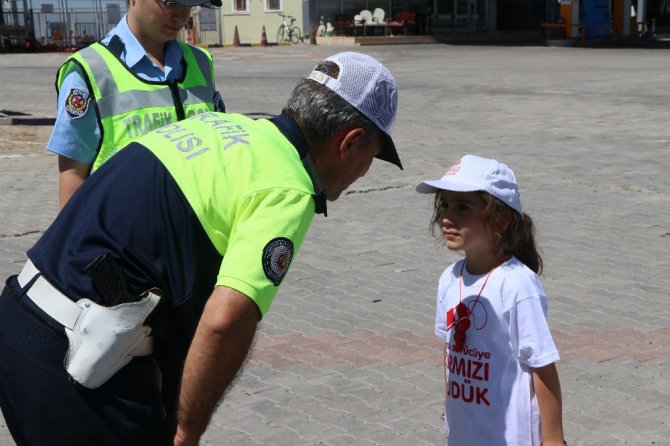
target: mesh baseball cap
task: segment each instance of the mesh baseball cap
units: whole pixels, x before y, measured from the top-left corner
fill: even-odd
[[[462,192],[484,191],[494,196],[521,214],[522,209],[518,187],[513,171],[505,164],[495,160],[473,155],[464,155],[454,166],[450,167],[442,178],[438,180],[426,180],[419,183],[414,189],[420,193],[433,193],[439,190]]]
[[[394,164],[403,170],[394,142],[391,137],[391,130],[396,116],[398,105],[397,88],[396,81],[386,67],[369,55],[355,52],[342,52],[324,59],[338,65],[340,71],[336,79],[322,72],[314,70],[308,78],[326,86],[368,118],[381,130],[385,140],[383,148],[377,158]]]
[[[182,5],[192,7],[210,4],[217,7],[221,7],[222,5],[222,1],[220,0],[176,0],[176,2]]]

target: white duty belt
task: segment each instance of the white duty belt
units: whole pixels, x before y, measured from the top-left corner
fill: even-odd
[[[39,276],[26,293],[26,294],[35,304],[56,321],[71,330],[83,310],[73,301],[59,291],[44,278],[35,266],[29,258],[18,277],[19,285],[24,289],[35,276]]]
[[[69,344],[69,348],[64,359],[64,366],[69,375],[76,381],[85,387],[93,389],[103,384],[120,369],[130,362],[133,357],[150,355],[153,350],[153,339],[150,326],[144,325],[146,319],[162,298],[153,292],[146,292],[139,301],[120,304],[112,307],[104,307],[86,298],[74,302],[59,291],[44,278],[32,262],[28,260],[18,278],[19,285],[24,288],[34,281],[25,293],[35,304],[56,321],[63,325]]]

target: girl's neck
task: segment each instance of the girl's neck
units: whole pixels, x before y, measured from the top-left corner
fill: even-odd
[[[485,253],[477,255],[467,254],[466,252],[466,268],[468,273],[472,275],[481,275],[485,274],[508,259],[509,255],[497,256],[492,253]]]

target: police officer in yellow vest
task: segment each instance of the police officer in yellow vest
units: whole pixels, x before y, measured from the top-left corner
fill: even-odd
[[[21,445],[155,445],[196,446],[214,411],[246,357],[259,321],[268,311],[316,213],[326,214],[326,200],[336,200],[348,186],[367,173],[375,157],[402,166],[390,134],[397,110],[397,90],[394,78],[380,62],[364,54],[346,51],[327,58],[296,86],[280,116],[256,120],[237,114],[209,112],[162,127],[135,140],[108,161],[82,185],[41,238],[27,253],[29,259],[18,276],[10,277],[0,298],[0,406],[11,435]]]
[[[207,111],[225,111],[221,96],[215,88],[212,58],[208,52],[175,39],[190,17],[192,8],[199,5],[220,6],[222,0],[129,0],[127,13],[119,23],[105,38],[74,54],[59,69],[56,82],[58,94],[58,115],[47,149],[58,154],[59,173],[59,199],[62,207],[86,178],[119,149],[135,138],[155,129]]]

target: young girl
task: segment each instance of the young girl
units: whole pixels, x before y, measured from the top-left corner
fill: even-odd
[[[522,211],[518,189],[514,175],[507,165],[474,155],[466,155],[447,171],[441,179],[423,181],[415,187],[418,193],[435,193],[435,207],[431,225],[431,231],[439,227],[448,249],[465,252],[465,258],[449,266],[439,279],[435,328],[436,335],[445,341],[444,357],[445,367],[446,414],[445,425],[449,446],[549,446],[566,444],[563,438],[561,390],[555,363],[559,358],[546,319],[546,296],[538,278],[542,268],[542,261],[535,247],[532,219]]]

